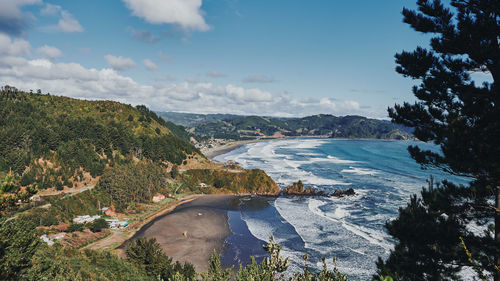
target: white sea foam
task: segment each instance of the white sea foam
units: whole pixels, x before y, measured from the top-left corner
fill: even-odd
[[[354,183],[356,195],[340,198],[303,198],[297,199],[280,197],[274,201],[274,206],[282,218],[277,222],[261,218],[242,217],[252,234],[259,239],[267,241],[272,233],[278,242],[282,243],[284,256],[290,257],[292,261],[291,268],[298,271],[303,266],[302,255],[305,251],[319,257],[329,257],[343,255],[337,266],[341,271],[356,276],[362,280],[369,278],[374,272],[374,262],[378,256],[386,257],[388,252],[392,248],[391,237],[382,229],[383,222],[397,216],[397,207],[405,205],[410,194],[418,193],[420,189],[425,183],[425,176],[418,171],[407,171],[399,164],[393,165],[394,161],[403,161],[402,164],[408,165],[404,157],[394,158],[393,145],[380,149],[380,144],[374,145],[375,152],[369,150],[365,151],[371,158],[358,159],[350,154],[351,146],[342,147],[338,150],[323,145],[334,141],[322,139],[291,139],[249,144],[232,153],[222,155],[217,159],[234,160],[246,168],[259,168],[265,170],[279,185],[288,185],[300,179],[307,185],[322,186],[333,190],[338,185],[347,185]],[[373,162],[366,163],[359,160],[384,158],[389,157],[384,165],[372,169]],[[360,175],[370,176],[370,181],[364,181]],[[477,226],[470,226],[470,230],[478,232]],[[312,264],[320,268],[321,264],[311,260]],[[296,244],[298,237],[305,242]],[[328,263],[332,268],[332,262],[328,259]],[[343,145],[341,140],[338,145]]]
[[[333,214],[324,212],[319,208],[327,203],[323,203],[316,199],[310,199],[308,206],[310,211],[315,214],[322,217],[335,222],[340,222],[344,228],[358,236],[363,238],[373,244],[379,246],[383,248],[387,251],[393,248],[392,244],[388,242],[388,236],[385,232],[379,231],[362,226],[347,221],[343,218],[348,217],[349,213],[346,209],[345,211],[346,206],[338,206]]]
[[[375,245],[379,246],[385,249],[387,253],[394,248],[392,244],[388,242],[387,238],[389,237],[385,232],[374,230],[366,227],[343,221],[342,224],[346,229],[355,234],[365,239],[371,243]]]
[[[311,152],[299,152],[294,155],[307,156],[320,156],[323,154]]]
[[[363,168],[359,168],[350,166],[349,169],[345,169],[341,170],[341,173],[350,173],[360,175],[373,175],[378,174],[378,172],[374,170]]]
[[[251,234],[258,239],[262,240],[263,241],[269,241],[270,236],[273,235],[273,226],[270,224],[262,220],[251,218],[247,216],[242,216],[243,221],[244,220],[247,225],[247,227]]]

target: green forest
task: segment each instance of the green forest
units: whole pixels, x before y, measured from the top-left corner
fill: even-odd
[[[20,186],[35,185],[38,189],[71,187],[77,182],[82,180],[85,172],[94,177],[102,176],[106,167],[126,164],[135,159],[149,159],[156,163],[166,163],[181,164],[188,155],[200,153],[189,142],[176,136],[168,127],[175,129],[175,125],[165,121],[144,106],[132,106],[109,101],[88,101],[37,93],[27,93],[5,85],[0,91],[0,174],[1,178],[11,171]]]
[[[334,138],[362,138],[385,139],[411,139],[412,135],[407,128],[403,129],[392,124],[390,122],[358,116],[348,116],[338,117],[331,115],[321,114],[302,118],[282,118],[251,116],[239,116],[208,122],[201,123],[194,126],[188,130],[199,136],[208,137],[239,140],[265,136],[272,136],[277,133],[286,136],[326,136]]]

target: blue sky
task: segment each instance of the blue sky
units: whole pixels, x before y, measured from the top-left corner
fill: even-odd
[[[27,90],[40,88],[43,92],[87,99],[110,99],[133,104],[145,104],[154,110],[208,113],[228,113],[291,116],[302,116],[320,113],[339,115],[356,114],[386,119],[386,107],[398,102],[414,100],[410,90],[414,82],[395,73],[394,53],[403,50],[413,50],[417,45],[428,46],[428,38],[411,30],[402,20],[402,7],[415,7],[415,1],[378,1],[276,0],[89,0],[84,1],[18,0],[1,0],[0,9],[0,82]]]

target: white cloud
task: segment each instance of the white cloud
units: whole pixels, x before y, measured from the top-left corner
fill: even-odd
[[[142,62],[145,67],[149,70],[154,71],[159,69],[156,63],[155,63],[149,59],[144,59]]]
[[[4,32],[8,34],[18,35],[27,27],[26,21],[27,15],[21,11],[21,7],[28,5],[39,4],[43,2],[40,0],[2,0],[0,3],[0,32]]]
[[[40,14],[43,16],[56,16],[60,13],[62,9],[61,6],[52,4],[46,3],[44,7],[40,10]]]
[[[187,30],[207,31],[210,27],[206,23],[203,17],[203,13],[201,10],[202,0],[123,0],[128,8],[132,11],[132,14],[143,19],[152,24],[175,24]]]
[[[215,85],[211,83],[189,83],[185,82],[175,83],[170,82],[175,78],[170,76],[160,77],[155,84],[149,85],[142,84],[129,77],[119,74],[115,69],[109,68],[97,69],[84,67],[77,63],[56,63],[46,59],[29,59],[30,46],[28,42],[21,40],[11,40],[7,35],[0,35],[0,81],[4,84],[11,85],[25,90],[38,89],[55,94],[87,99],[106,99],[135,104],[146,104],[154,110],[194,112],[199,113],[220,113],[247,114],[274,116],[303,116],[321,113],[339,115],[355,114],[366,115],[373,117],[383,117],[385,112],[374,114],[362,108],[358,102],[353,100],[341,101],[330,98],[297,100],[287,93],[273,93],[257,88],[247,88],[231,84],[225,85]],[[108,55],[109,63],[121,67],[135,65],[130,59]]]
[[[47,31],[54,32],[62,32],[69,33],[78,32],[82,32],[85,30],[78,21],[72,14],[65,10],[59,5],[45,4],[44,8],[39,11],[42,16],[58,16],[59,20],[57,24],[44,27],[42,29]]]
[[[46,45],[43,46],[38,48],[37,47],[36,52],[39,54],[49,59],[54,59],[62,56],[63,55],[61,51],[58,48]]]
[[[30,53],[31,46],[30,46],[29,42],[26,41],[22,39],[17,39],[11,40],[11,39],[8,35],[1,33],[0,34],[0,55],[9,56],[16,56],[29,55]]]
[[[104,57],[110,66],[115,70],[119,71],[123,71],[128,70],[136,66],[135,62],[131,59],[129,58],[125,58],[121,56],[106,55],[105,57]]]
[[[83,32],[84,30],[82,26],[80,24],[70,13],[66,11],[62,11],[61,13],[61,17],[59,21],[57,26],[60,31],[65,32],[71,33],[72,32]]]

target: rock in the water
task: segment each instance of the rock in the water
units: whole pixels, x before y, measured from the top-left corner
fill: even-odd
[[[356,194],[353,188],[350,188],[346,190],[335,190],[335,191],[332,195],[332,196],[337,197],[352,196]]]

